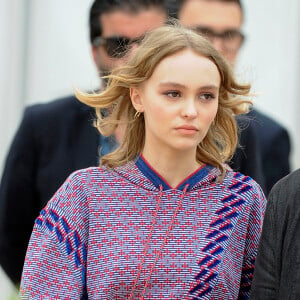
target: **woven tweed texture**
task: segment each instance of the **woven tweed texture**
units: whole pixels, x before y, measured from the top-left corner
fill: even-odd
[[[261,230],[266,201],[261,189],[251,178],[229,170],[221,183],[217,180],[220,175],[219,170],[211,166],[205,165],[190,176],[176,188],[171,188],[148,164],[142,157],[137,160],[112,170],[104,167],[79,170],[69,177],[41,212],[36,220],[28,248],[23,271],[21,287],[21,299],[128,299],[132,291],[141,261],[143,262],[132,299],[140,299],[147,279],[148,284],[142,299],[248,299]],[[149,278],[149,271],[160,249],[180,197],[182,197],[182,205],[175,219],[167,240]],[[148,241],[147,254],[143,254]]]

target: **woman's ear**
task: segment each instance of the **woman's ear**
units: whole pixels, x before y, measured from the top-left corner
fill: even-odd
[[[135,87],[131,87],[130,90],[130,96],[133,107],[139,112],[143,112],[144,111],[143,100],[142,102],[141,92],[139,88]]]

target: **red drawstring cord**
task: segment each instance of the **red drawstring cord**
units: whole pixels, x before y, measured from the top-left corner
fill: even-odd
[[[183,190],[183,192],[179,198],[178,204],[174,210],[173,215],[168,227],[163,241],[153,263],[151,265],[149,274],[146,279],[146,282],[139,300],[144,300],[144,296],[147,288],[152,276],[153,271],[161,255],[170,233],[172,231],[174,223],[178,213],[182,207],[182,203],[189,185],[187,184]],[[140,263],[138,268],[138,272],[134,282],[133,287],[128,299],[132,300],[139,279],[141,274],[142,268],[145,262],[153,232],[155,224],[156,224],[157,220],[156,221],[157,216],[160,206],[162,196],[163,188],[161,184],[160,186],[159,197],[154,214],[149,234],[143,253],[143,257]]]

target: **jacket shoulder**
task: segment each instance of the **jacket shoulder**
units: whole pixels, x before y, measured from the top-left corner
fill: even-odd
[[[79,126],[79,124],[86,126],[92,126],[92,122],[95,118],[94,109],[85,105],[81,103],[73,96],[62,98],[46,103],[32,105],[26,108],[23,117],[22,126],[28,127],[33,129],[36,133],[45,134],[43,133],[60,132],[65,131],[69,128],[73,126]]]
[[[254,109],[252,109],[247,115],[253,123],[261,127],[263,127],[271,131],[286,131],[285,127],[275,120],[269,116],[262,112],[258,110]]]
[[[275,206],[280,209],[287,207],[294,207],[295,209],[299,206],[298,203],[300,200],[300,169],[298,169],[283,178],[276,183],[272,189],[270,193],[269,199],[270,204]],[[300,214],[300,208],[299,211]]]
[[[46,103],[42,103],[36,104],[29,106],[25,109],[25,116],[29,116],[32,118],[37,118],[37,119],[54,117],[56,116],[65,115],[71,112],[78,111],[86,109],[88,109],[89,108],[82,104],[74,97],[76,96],[67,96],[69,97],[60,98]]]

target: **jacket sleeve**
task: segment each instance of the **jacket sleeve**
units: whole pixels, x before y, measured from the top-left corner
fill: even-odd
[[[87,248],[87,203],[84,189],[79,176],[73,174],[63,185],[49,202],[47,206],[42,210],[39,216],[36,220],[29,244],[25,260],[20,290],[21,299],[83,299],[85,295],[85,283]]]
[[[36,200],[36,194],[34,191],[34,186],[37,149],[35,147],[31,114],[30,108],[25,111],[23,119],[11,145],[5,165],[0,187],[0,263],[3,268],[11,280],[15,283],[19,283],[23,266],[26,249],[35,218],[38,216],[39,210]]]
[[[276,239],[277,241],[276,231],[274,227],[274,203],[276,193],[274,189],[270,194],[268,201],[266,212],[263,225],[263,229],[258,253],[256,260],[254,277],[253,284],[251,291],[251,299],[255,300],[276,299],[276,293],[278,282],[276,274],[277,271],[276,266],[276,258],[274,246]]]
[[[260,187],[256,183],[254,187],[256,191],[253,196],[252,205],[250,211],[248,222],[247,232],[246,236],[244,252],[244,257],[242,269],[241,281],[240,288],[239,299],[249,299],[253,276],[256,257],[257,255],[259,242],[261,234],[263,221],[266,205],[266,199]]]
[[[254,126],[251,120],[244,116],[237,117],[237,122],[239,130],[239,141],[238,146],[230,163],[229,163],[233,170],[237,171],[254,179],[262,188],[264,192],[266,191],[265,186],[265,180],[263,172],[262,154],[260,148],[260,143]]]
[[[272,135],[274,135],[270,144],[269,150],[267,155],[267,159],[264,160],[263,168],[266,174],[265,176],[266,180],[266,190],[268,194],[272,188],[275,184],[277,182],[282,178],[287,175],[290,171],[290,165],[289,161],[290,153],[290,141],[288,133],[284,128],[280,127],[275,133],[273,131]]]

